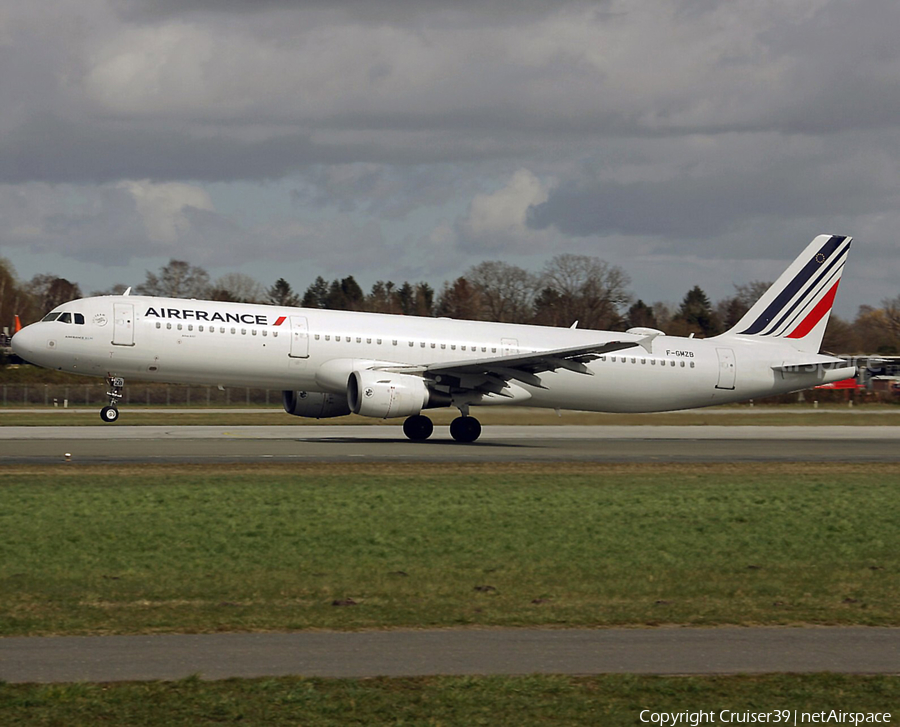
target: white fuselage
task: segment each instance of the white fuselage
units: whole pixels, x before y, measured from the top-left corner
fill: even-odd
[[[76,300],[55,310],[70,312],[69,321],[43,321],[27,327],[16,335],[14,347],[26,360],[50,368],[92,376],[114,376],[151,381],[345,393],[350,371],[376,363],[425,364],[462,361],[624,340],[638,341],[643,335],[535,326],[137,296],[111,296]],[[591,376],[567,370],[540,373],[540,387],[516,381],[511,384],[511,397],[487,397],[472,404],[502,403],[565,409],[616,412],[650,412],[708,406],[801,389],[853,375],[848,368],[785,373],[776,368],[798,359],[798,352],[781,342],[768,342],[733,336],[703,340],[659,335],[646,349],[638,346],[601,357],[587,364]]]

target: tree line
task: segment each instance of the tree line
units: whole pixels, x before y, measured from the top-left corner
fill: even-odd
[[[759,281],[736,286],[733,294],[713,303],[698,284],[687,291],[679,305],[635,299],[629,288],[631,281],[625,270],[596,257],[561,253],[548,261],[538,273],[501,261],[485,261],[469,268],[464,274],[435,290],[426,282],[377,281],[367,294],[352,275],[329,281],[320,276],[300,295],[284,277],[267,287],[243,273],[230,273],[212,281],[204,268],[173,259],[156,271],[146,271],[145,281],[133,289],[136,294],[422,316],[623,331],[635,327],[658,328],[670,335],[711,337],[733,327],[772,283]],[[852,322],[832,314],[822,350],[844,354],[900,354],[900,295],[883,301],[880,307],[863,305]],[[8,327],[17,313],[24,324],[34,321],[64,302],[84,296],[78,284],[50,273],[37,275],[27,282],[18,281],[10,262],[0,259],[0,322]],[[106,291],[92,291],[91,295],[122,294],[126,286],[117,285]]]

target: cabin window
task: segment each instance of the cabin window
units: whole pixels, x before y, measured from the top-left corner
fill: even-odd
[[[491,350],[492,353],[496,353],[497,352],[497,348],[496,347],[492,347]]]
[[[670,367],[675,367],[675,361],[674,360],[670,361]]]
[[[356,343],[359,344],[362,342],[361,336],[356,338]]]
[[[371,344],[372,343],[372,339],[371,338],[367,338],[366,340],[367,344]]]
[[[273,332],[273,337],[278,337],[278,332],[276,331]]]
[[[382,343],[382,339],[379,338],[375,340],[377,345],[381,345]]]
[[[330,341],[330,336],[331,335],[327,334],[325,336],[325,341]]]
[[[466,345],[461,345],[461,349],[462,351],[466,351],[467,349]]]
[[[267,330],[265,329],[262,330],[262,335],[263,337],[267,337]]]
[[[413,341],[409,341],[408,345],[410,346],[408,347],[414,347],[414,343]]]
[[[452,349],[450,350],[456,350],[456,346],[455,344],[451,344],[450,348]]]
[[[172,324],[170,322],[166,324],[167,331],[172,329]]]
[[[634,357],[631,358],[631,362],[632,364],[636,363],[636,358]]]
[[[425,348],[426,347],[426,343],[424,342],[420,342],[420,346],[421,348]]]
[[[393,347],[398,345],[398,340],[394,339],[392,342]]]
[[[161,328],[161,323],[157,321],[156,324],[156,328],[159,329]]]
[[[647,360],[644,358],[641,359],[641,364],[644,365],[647,363]]]
[[[178,325],[177,323],[177,330],[183,330],[183,326],[180,322]]]
[[[234,335],[236,334],[236,328],[232,327],[230,330],[231,334]]]
[[[656,361],[655,359],[651,359],[650,361],[651,365],[656,365]]]
[[[682,360],[680,363],[681,368],[682,367],[685,367],[685,362]]]
[[[241,335],[246,335],[247,333],[247,329],[241,329]]]
[[[690,367],[693,368],[695,368],[695,362],[691,361],[690,363]]]
[[[256,329],[252,329],[251,332],[252,335],[255,336],[257,335],[257,331]]]
[[[432,349],[435,349],[436,347],[436,343],[432,342],[430,345]]]
[[[447,344],[443,343],[440,345],[441,349],[446,349],[446,345]]]

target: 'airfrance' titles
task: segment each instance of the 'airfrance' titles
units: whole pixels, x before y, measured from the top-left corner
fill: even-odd
[[[241,323],[251,325],[268,326],[267,316],[263,315],[211,312],[200,310],[165,308],[156,309],[149,306],[145,315],[149,317],[166,318],[180,320],[189,320],[215,322]],[[279,325],[285,319],[281,317],[274,325]]]

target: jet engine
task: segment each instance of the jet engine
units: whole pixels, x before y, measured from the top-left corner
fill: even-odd
[[[289,414],[296,416],[314,418],[329,418],[347,415],[351,413],[346,398],[328,393],[299,391],[289,391],[283,391],[283,408]]]
[[[417,376],[382,372],[371,370],[354,370],[348,379],[347,402],[353,412],[365,416],[379,418],[403,417],[419,414],[422,409],[449,405],[450,397],[428,389],[423,379]]]

